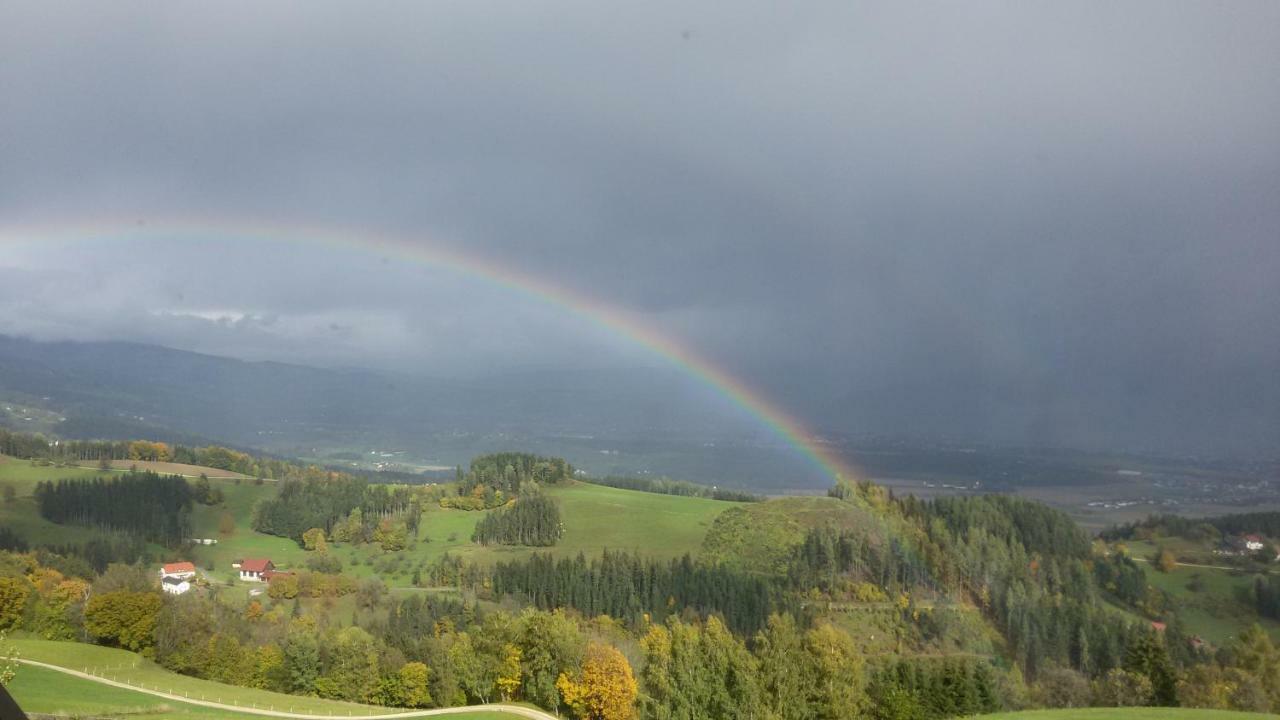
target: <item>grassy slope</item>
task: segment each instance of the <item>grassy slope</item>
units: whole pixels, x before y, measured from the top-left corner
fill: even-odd
[[[1171,720],[1260,720],[1276,718],[1275,714],[1249,713],[1215,710],[1208,710],[1173,708],[1088,708],[1081,709],[1022,711],[979,716],[984,720],[1163,720],[1167,718]]]
[[[1151,585],[1170,594],[1174,599],[1174,606],[1190,633],[1196,634],[1216,645],[1221,645],[1255,623],[1260,624],[1274,639],[1280,639],[1280,623],[1259,617],[1250,602],[1244,600],[1259,574],[1255,572],[1181,566],[1168,573],[1159,572],[1150,562],[1142,562],[1142,566]],[[1225,565],[1225,560],[1211,555],[1204,546],[1177,538],[1167,538],[1152,542],[1132,541],[1124,543],[1135,558],[1148,559],[1155,555],[1157,547],[1167,547],[1180,557],[1198,554],[1205,556],[1193,558],[1211,565]],[[1203,584],[1203,589],[1196,591],[1187,587],[1196,576]]]
[[[75,643],[15,638],[13,642],[24,658],[84,671],[160,690],[231,704],[318,714],[330,713],[353,716],[386,713],[387,708],[288,695],[215,683],[172,673],[138,655],[122,650]],[[29,666],[22,666],[10,690],[26,710],[38,712],[68,711],[82,713],[101,713],[144,708],[170,708],[165,713],[146,717],[170,718],[189,717],[255,717],[177,703],[145,694],[107,686]],[[510,715],[476,712],[449,716],[469,720],[500,720]]]
[[[711,531],[706,537],[703,548],[705,555],[710,559],[739,566],[746,570],[777,572],[784,570],[790,548],[803,541],[808,529],[830,525],[837,528],[862,530],[878,540],[881,533],[881,524],[872,514],[852,503],[826,497],[791,497],[744,505],[717,518]]]
[[[251,479],[244,475],[226,470],[180,463],[148,461],[115,460],[110,462],[113,470],[126,471],[135,468],[139,470],[148,470],[162,474],[175,474],[191,478],[196,478],[203,474],[212,479],[218,478],[235,479]],[[83,463],[82,467],[90,469],[97,469],[97,463]]]
[[[143,715],[153,720],[176,720],[186,718],[227,718],[233,720],[259,719],[259,716],[235,713],[192,705],[176,703],[142,693],[107,686],[39,667],[23,666],[7,689],[26,712],[67,716],[117,714]]]
[[[410,586],[414,567],[423,567],[447,552],[484,563],[527,556],[536,550],[563,556],[594,554],[605,548],[630,550],[662,558],[699,553],[703,538],[715,517],[738,503],[637,492],[575,482],[546,490],[561,503],[566,531],[561,543],[551,548],[481,547],[470,542],[471,531],[485,513],[427,507],[416,542],[406,551],[386,555],[375,546],[334,546],[333,550],[344,563],[344,572],[358,578],[378,575],[393,586]],[[195,547],[172,553],[171,560],[192,559],[203,568],[212,564],[214,579],[226,580],[232,577],[231,560],[247,557],[269,557],[282,567],[303,567],[307,554],[290,540],[251,531],[253,505],[277,492],[274,483],[255,484],[251,479],[216,478],[220,470],[161,464],[153,469],[197,474],[205,470],[224,492],[225,504],[213,507],[198,505],[193,510],[193,535],[219,539],[218,545]],[[33,466],[29,461],[0,457],[0,482],[14,485],[18,495],[12,503],[0,503],[0,523],[15,530],[33,544],[83,542],[98,534],[94,529],[52,524],[39,517],[32,495],[36,482],[97,475],[103,472],[95,468]],[[229,537],[219,534],[219,520],[225,513],[231,516],[236,528]]]
[[[10,503],[0,502],[0,525],[11,529],[31,543],[54,543],[58,544],[81,542],[95,536],[95,531],[85,528],[59,526],[40,517],[32,495],[37,484],[42,481],[54,481],[66,478],[87,478],[99,474],[92,470],[70,467],[35,466],[28,461],[0,455],[0,484],[13,486],[16,492],[16,499]]]

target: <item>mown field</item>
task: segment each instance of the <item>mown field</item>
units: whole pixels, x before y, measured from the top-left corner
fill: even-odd
[[[138,655],[122,650],[75,643],[16,638],[13,642],[23,658],[43,662],[169,693],[229,704],[290,712],[356,717],[393,712],[387,708],[289,695],[216,683],[173,673]],[[137,715],[165,720],[180,718],[230,718],[244,720],[261,716],[202,707],[115,687],[33,666],[23,664],[9,690],[25,711],[65,715]],[[501,713],[476,712],[450,715],[461,720],[508,720],[513,716]]]
[[[1262,720],[1280,717],[1272,714],[1177,708],[1086,708],[1081,709],[1047,710],[1025,711],[1002,713],[979,716],[984,720],[1242,720]]]

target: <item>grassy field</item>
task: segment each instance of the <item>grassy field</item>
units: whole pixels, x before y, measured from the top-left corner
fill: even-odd
[[[1181,559],[1194,550],[1194,543],[1176,538],[1154,541],[1129,541],[1125,543],[1131,556],[1140,560],[1148,581],[1152,586],[1169,594],[1173,599],[1173,607],[1190,633],[1198,635],[1215,645],[1220,645],[1232,639],[1253,624],[1258,623],[1276,639],[1280,639],[1280,623],[1257,616],[1248,592],[1260,574],[1247,570],[1237,570],[1182,565],[1167,573],[1158,571],[1150,561],[1160,547],[1169,548]],[[1226,559],[1209,557],[1207,564],[1222,565]]]
[[[1025,711],[993,714],[980,716],[984,720],[1182,720],[1256,720],[1273,719],[1279,716],[1271,714],[1176,708],[1087,708],[1077,709]]]
[[[41,481],[53,481],[65,478],[90,477],[98,475],[100,471],[77,467],[61,467],[37,465],[27,460],[0,455],[0,484],[7,484],[14,487],[19,497],[31,495],[37,483]]]
[[[212,479],[252,479],[247,476],[226,470],[180,463],[151,461],[115,460],[110,462],[112,470],[125,471],[135,468],[139,470],[147,470],[162,474],[175,474],[190,478],[196,478],[203,474]],[[97,470],[97,463],[83,463],[82,467]]]
[[[175,674],[136,654],[121,650],[77,643],[15,638],[13,642],[23,658],[69,668],[165,692],[229,704],[313,714],[329,714],[356,717],[389,712],[386,708],[282,694],[222,684]],[[31,666],[22,666],[10,690],[25,710],[37,712],[83,714],[144,714],[149,718],[234,718],[238,720],[257,716],[188,705],[138,692],[113,687]],[[463,720],[506,720],[513,716],[498,713],[476,712],[449,716]]]
[[[475,545],[470,538],[475,526],[486,513],[447,509],[432,505],[425,509],[417,536],[404,551],[385,553],[376,545],[332,544],[331,551],[342,561],[344,573],[356,578],[378,576],[394,588],[411,586],[413,574],[448,552],[483,564],[524,557],[537,550],[559,556],[594,555],[607,548],[632,551],[653,557],[672,558],[701,552],[703,540],[716,517],[740,503],[630,491],[577,482],[545,489],[561,506],[565,527],[565,537],[553,548],[537,548]],[[223,493],[225,502],[216,506],[195,505],[192,515],[193,537],[217,539],[215,545],[198,545],[166,553],[166,561],[193,560],[216,582],[227,583],[235,578],[232,561],[249,557],[269,557],[282,569],[303,569],[308,555],[293,540],[254,532],[251,527],[254,505],[278,491],[274,483],[258,483],[246,478],[218,477],[218,470],[161,463],[138,463],[139,467],[194,476],[205,470]],[[32,543],[81,543],[99,535],[95,529],[53,524],[40,518],[31,493],[39,481],[100,475],[104,471],[94,468],[36,466],[27,461],[6,458],[0,461],[0,482],[13,485],[17,495],[11,503],[0,503],[0,522]],[[244,584],[231,591],[236,596],[248,596],[249,589]],[[222,532],[228,519],[233,527],[229,535]]]
[[[417,537],[405,551],[384,554],[376,545],[331,544],[331,552],[343,561],[343,573],[359,578],[377,575],[393,587],[410,585],[414,569],[423,568],[447,552],[482,563],[524,557],[535,551],[570,557],[582,552],[592,556],[605,548],[634,551],[651,557],[670,558],[699,553],[705,533],[719,514],[739,503],[638,492],[576,482],[547,488],[546,492],[560,503],[565,526],[565,536],[555,547],[543,548],[497,546],[483,547],[470,542],[471,533],[485,513],[429,507],[425,508]],[[226,501],[219,507],[198,506],[193,513],[194,535],[218,539],[217,545],[192,547],[190,553],[200,567],[213,567],[210,576],[222,582],[232,577],[231,561],[248,557],[269,557],[281,568],[303,568],[308,554],[291,540],[253,532],[250,527],[254,503],[275,493],[275,487],[244,482],[219,481]],[[219,520],[224,513],[232,517],[236,530],[230,535],[219,534]]]
[[[178,703],[143,693],[107,686],[88,680],[69,676],[53,670],[30,666],[23,666],[8,689],[20,706],[27,712],[73,717],[87,715],[139,715],[155,720],[203,719],[224,718],[231,720],[261,720],[261,716],[237,713],[211,708]]]
[[[0,526],[11,529],[30,543],[73,543],[85,541],[95,536],[96,532],[86,528],[59,526],[40,517],[33,495],[36,485],[42,481],[54,481],[66,478],[84,478],[97,476],[98,472],[76,467],[61,467],[34,465],[29,461],[0,455],[0,486],[14,487],[15,497],[12,502],[0,502]]]
[[[1197,634],[1216,645],[1221,645],[1255,623],[1261,624],[1274,637],[1280,637],[1280,623],[1258,617],[1247,595],[1256,578],[1255,574],[1224,570],[1181,566],[1168,573],[1158,571],[1148,563],[1143,566],[1151,585],[1168,593],[1174,598],[1173,606],[1191,633]]]

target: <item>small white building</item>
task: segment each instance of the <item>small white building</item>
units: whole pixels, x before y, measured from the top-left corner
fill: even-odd
[[[180,595],[188,592],[191,588],[191,584],[187,579],[172,576],[162,578],[161,583],[162,590],[166,593],[176,595]]]

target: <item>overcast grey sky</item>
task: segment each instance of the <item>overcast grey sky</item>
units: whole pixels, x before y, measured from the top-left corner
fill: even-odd
[[[425,3],[4,3],[0,8],[0,231],[99,218],[267,218],[278,224],[331,225],[426,238],[494,259],[635,313],[728,368],[807,421],[830,430],[932,434],[1003,442],[1276,452],[1280,430],[1280,2],[716,3],[466,2]],[[44,338],[123,338],[245,357],[450,374],[544,365],[628,367],[657,360],[574,316],[467,278],[348,251],[150,239],[116,244],[0,247],[0,331]]]

